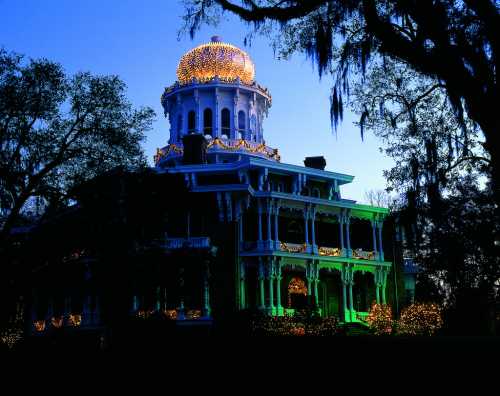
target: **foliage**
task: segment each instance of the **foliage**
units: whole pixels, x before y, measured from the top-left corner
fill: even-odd
[[[258,335],[302,336],[331,336],[338,333],[338,319],[332,316],[323,318],[316,316],[286,316],[274,317],[263,315],[251,321],[252,333]]]
[[[425,303],[416,303],[404,308],[396,325],[396,331],[398,335],[409,335],[413,336],[418,335],[426,335],[431,336],[443,326],[443,322],[440,308],[437,304]]]
[[[51,205],[60,205],[69,198],[68,193],[73,186],[118,166],[129,167],[142,166],[145,162],[140,144],[144,138],[144,132],[150,129],[154,114],[153,109],[145,108],[134,110],[125,96],[125,84],[116,76],[94,76],[89,73],[80,73],[68,78],[59,64],[43,59],[24,61],[23,57],[0,49],[0,204],[5,216],[2,222],[4,236],[18,222],[24,206],[32,197],[41,197]]]
[[[392,310],[390,306],[386,304],[381,304],[373,303],[371,307],[368,315],[366,320],[371,330],[377,335],[388,335],[392,333],[393,323],[392,314]]]

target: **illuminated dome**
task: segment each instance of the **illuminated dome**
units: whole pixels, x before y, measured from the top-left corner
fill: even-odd
[[[253,63],[247,53],[236,47],[230,44],[221,42],[219,37],[213,36],[211,42],[206,44],[201,45],[191,50],[181,57],[177,70],[177,75],[178,81],[182,84],[189,83],[194,77],[199,81],[207,81],[217,76],[222,80],[229,81],[235,81],[238,77],[243,83],[250,84],[254,81],[255,73],[255,68]]]

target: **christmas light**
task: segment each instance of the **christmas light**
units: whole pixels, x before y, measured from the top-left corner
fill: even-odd
[[[442,327],[443,323],[440,307],[436,304],[428,303],[415,303],[405,308],[404,308],[397,323],[397,333],[400,335],[409,335],[413,336],[418,335],[425,335],[429,336],[433,334]]]
[[[255,76],[255,68],[253,63],[247,53],[236,47],[230,44],[215,41],[194,48],[181,57],[177,70],[178,81],[182,84],[190,83],[194,79],[201,82],[207,81],[217,76],[222,80],[230,82],[238,79],[247,84],[251,84]]]
[[[366,318],[366,322],[375,334],[380,335],[387,335],[392,333],[393,323],[392,314],[392,310],[390,306],[386,304],[381,304],[373,303],[370,310],[369,314]]]
[[[341,251],[339,248],[325,247],[319,247],[318,250],[319,255],[326,256],[341,256]]]

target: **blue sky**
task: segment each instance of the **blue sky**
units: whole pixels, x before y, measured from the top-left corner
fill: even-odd
[[[0,47],[35,58],[44,57],[62,64],[67,72],[89,71],[95,74],[115,74],[120,76],[128,86],[128,97],[135,106],[151,106],[158,115],[153,130],[148,133],[144,149],[151,162],[157,148],[167,144],[169,126],[160,104],[160,97],[164,88],[174,82],[178,60],[185,52],[195,46],[208,41],[212,35],[220,35],[224,41],[240,47],[249,53],[256,66],[256,80],[270,89],[274,101],[263,129],[267,145],[279,149],[283,162],[302,165],[305,156],[325,155],[328,170],[355,175],[353,183],[343,187],[343,197],[364,201],[364,191],[386,187],[382,172],[392,166],[392,161],[379,152],[380,142],[370,134],[361,142],[359,129],[352,124],[356,117],[348,112],[336,135],[331,130],[329,115],[329,96],[331,81],[327,76],[320,81],[310,61],[300,54],[287,61],[276,60],[269,41],[264,38],[254,40],[251,47],[244,48],[243,40],[247,27],[237,19],[229,16],[218,28],[204,27],[192,41],[187,34],[178,41],[177,33],[182,24],[181,17],[183,10],[178,0],[90,0],[80,1],[58,0],[0,0]]]

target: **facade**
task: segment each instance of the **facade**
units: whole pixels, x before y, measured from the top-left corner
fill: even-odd
[[[159,150],[155,158],[158,172],[183,175],[191,192],[216,195],[219,222],[237,222],[238,248],[235,273],[237,281],[236,306],[240,309],[257,307],[270,315],[290,314],[308,301],[318,306],[323,315],[339,314],[344,321],[362,321],[367,314],[371,299],[384,303],[386,299],[386,282],[391,263],[384,260],[382,229],[387,209],[358,204],[341,196],[342,185],[353,181],[353,176],[327,171],[321,157],[307,159],[305,167],[282,163],[277,150],[264,145],[263,121],[272,103],[269,91],[254,80],[254,67],[248,55],[236,47],[221,42],[217,36],[211,42],[191,50],[181,59],[177,73],[179,81],[166,89],[162,97],[162,103],[171,125],[169,145]],[[185,161],[183,141],[189,135],[202,135],[205,141],[196,144],[207,147],[200,161]],[[174,237],[167,240],[169,244],[181,247],[181,240]],[[187,243],[202,243],[197,238]]]
[[[272,103],[270,92],[255,82],[255,66],[245,52],[214,37],[212,41],[188,52],[180,60],[175,84],[165,89],[161,101],[170,122],[170,138],[167,146],[157,150],[154,168],[143,174],[120,173],[108,175],[85,186],[74,196],[78,204],[67,215],[59,216],[50,230],[38,231],[40,242],[33,246],[40,264],[32,280],[31,303],[31,333],[45,335],[51,328],[106,329],[126,317],[144,318],[154,315],[170,318],[177,324],[212,324],[236,312],[250,309],[274,316],[292,315],[298,310],[313,306],[323,316],[338,316],[343,323],[364,322],[372,302],[386,303],[388,278],[392,265],[384,256],[384,223],[388,209],[356,203],[342,196],[342,186],[353,181],[353,176],[325,170],[324,157],[308,157],[301,166],[282,163],[278,150],[265,144],[263,124]]]

